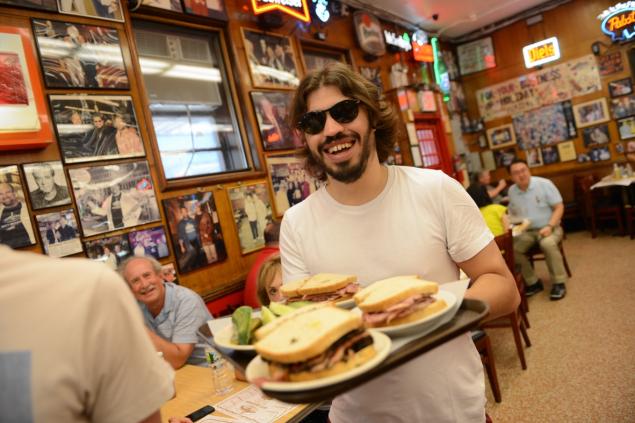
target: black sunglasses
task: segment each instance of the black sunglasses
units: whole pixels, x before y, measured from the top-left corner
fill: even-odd
[[[328,109],[324,110],[307,112],[300,119],[297,126],[301,131],[312,135],[320,133],[324,128],[326,121],[326,113],[328,112],[335,121],[342,124],[351,122],[358,116],[360,100],[354,99],[346,99],[335,104]]]

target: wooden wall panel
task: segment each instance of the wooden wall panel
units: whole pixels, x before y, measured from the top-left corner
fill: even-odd
[[[612,0],[574,0],[542,14],[543,22],[528,27],[524,19],[492,33],[497,65],[495,68],[462,77],[470,117],[474,119],[478,117],[478,110],[475,94],[477,90],[514,78],[519,77],[532,71],[525,68],[522,52],[523,46],[554,36],[558,37],[562,57],[556,64],[591,54],[591,45],[598,40],[608,46],[612,44],[610,39],[600,31],[600,21],[596,18],[602,11],[617,2]],[[566,202],[574,199],[572,178],[575,173],[597,173],[601,175],[609,173],[612,161],[624,161],[624,156],[617,153],[615,148],[619,141],[616,121],[610,120],[609,125],[611,140],[610,149],[612,157],[611,162],[601,162],[589,164],[580,164],[575,161],[555,164],[532,168],[533,174],[552,178],[561,191]],[[624,68],[623,72],[601,77],[603,90],[585,96],[577,97],[572,100],[574,105],[605,96],[610,101],[607,85],[609,81],[631,77],[626,50],[632,46],[628,44],[623,46],[617,45],[610,46],[610,52],[621,51]],[[476,145],[476,135],[464,135],[465,141],[469,144],[472,151],[484,151]],[[574,140],[577,153],[586,152],[582,139],[582,133],[578,129],[578,137]],[[511,116],[486,122],[488,128],[511,122]],[[509,178],[506,169],[499,168],[493,173],[494,179]],[[602,47],[602,53],[607,51],[607,47]],[[547,68],[552,64],[548,64],[543,67]]]

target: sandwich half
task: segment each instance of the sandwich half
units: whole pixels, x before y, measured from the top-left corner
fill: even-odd
[[[285,284],[280,288],[280,292],[287,298],[287,303],[299,301],[325,302],[326,301],[343,301],[351,298],[359,289],[356,276],[352,275],[346,275],[325,273],[322,273]]]
[[[322,378],[338,374],[359,366],[371,359],[376,353],[372,337],[364,327],[360,316],[331,305],[314,305],[299,309],[284,316],[282,322],[276,321],[273,330],[266,331],[264,336],[260,333],[259,340],[254,346],[259,355],[269,366],[270,381],[304,381]]]
[[[398,276],[378,281],[359,291],[354,297],[356,304],[363,312],[362,318],[366,327],[380,327],[400,325],[421,320],[448,307],[447,303],[442,299],[438,299],[432,296],[437,293],[439,288],[437,283],[424,280],[415,274],[407,276]]]

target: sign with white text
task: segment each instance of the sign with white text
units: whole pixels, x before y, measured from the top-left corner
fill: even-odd
[[[619,3],[603,11],[597,18],[602,21],[601,26],[602,31],[611,38],[613,42],[624,41],[631,41],[635,36],[635,1],[628,1]]]
[[[306,0],[251,0],[254,14],[257,15],[278,10],[295,18],[304,22],[310,22],[310,15],[308,6]]]

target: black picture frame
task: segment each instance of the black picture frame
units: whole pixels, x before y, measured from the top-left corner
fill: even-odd
[[[583,128],[582,131],[584,146],[588,147],[592,145],[606,144],[610,142],[610,135],[609,131],[608,124],[598,125],[598,126]]]
[[[40,64],[47,88],[117,89],[128,90],[130,86],[117,29],[101,26],[90,25],[47,19],[33,19],[31,21],[36,43]]]
[[[626,117],[635,115],[635,97],[634,93],[629,95],[624,95],[610,100],[611,112],[614,119],[621,119]]]
[[[63,160],[67,164],[145,156],[145,149],[141,138],[133,102],[131,96],[73,95],[49,95],[54,125]]]
[[[25,197],[24,189],[17,165],[9,165],[7,166],[0,166],[0,197],[2,197],[0,204],[0,243],[15,249],[30,246],[36,244],[34,231]],[[12,213],[8,216],[6,223],[2,218],[3,212],[8,207],[12,209]],[[19,212],[19,224],[15,217]]]
[[[631,78],[624,78],[619,80],[609,81],[608,86],[609,93],[611,98],[632,94],[633,90],[632,82]]]

